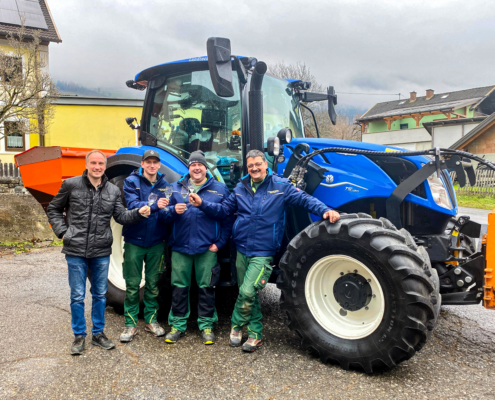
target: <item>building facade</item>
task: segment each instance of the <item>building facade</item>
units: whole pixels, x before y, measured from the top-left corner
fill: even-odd
[[[433,139],[430,130],[426,128],[428,124],[435,123],[439,121],[466,120],[466,123],[452,124],[461,131],[473,129],[479,121],[478,117],[485,117],[495,111],[495,86],[485,87],[435,94],[433,89],[427,89],[425,96],[417,97],[415,92],[411,92],[409,99],[405,99],[381,103],[375,105],[356,121],[362,126],[362,140],[367,142],[400,147],[411,150],[421,150],[431,148],[433,144]],[[453,142],[443,143],[439,132],[436,142],[439,147],[449,147]]]

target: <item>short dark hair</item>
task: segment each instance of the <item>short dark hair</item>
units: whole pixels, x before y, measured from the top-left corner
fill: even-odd
[[[267,161],[266,160],[265,156],[263,152],[259,150],[250,150],[247,154],[246,159],[251,158],[261,157],[263,161]]]

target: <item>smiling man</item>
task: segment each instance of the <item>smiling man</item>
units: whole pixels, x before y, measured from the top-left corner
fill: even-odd
[[[99,150],[93,150],[86,155],[86,169],[82,176],[70,178],[64,181],[58,193],[50,203],[47,209],[48,218],[56,237],[63,239],[63,250],[67,261],[71,303],[72,327],[75,338],[71,348],[71,354],[76,355],[82,353],[85,347],[86,327],[84,312],[84,301],[86,290],[86,281],[88,270],[91,275],[92,309],[92,344],[108,350],[116,346],[104,335],[106,297],[109,261],[113,239],[110,227],[110,221],[112,217],[120,224],[133,224],[143,220],[150,210],[145,206],[127,212],[122,202],[120,189],[108,181],[105,173],[107,160],[105,155]],[[66,209],[66,220],[63,214]]]
[[[171,277],[173,289],[172,306],[169,316],[169,324],[172,328],[166,336],[165,342],[172,344],[177,342],[185,333],[190,312],[189,297],[193,265],[194,264],[196,280],[198,287],[198,326],[202,333],[203,344],[210,345],[215,343],[213,328],[218,319],[215,307],[215,288],[220,278],[220,266],[217,262],[217,253],[226,243],[231,233],[233,217],[228,217],[219,222],[208,216],[202,211],[194,207],[187,207],[181,195],[181,189],[186,188],[191,184],[197,196],[213,204],[218,204],[224,201],[230,194],[226,186],[215,179],[207,172],[207,165],[204,153],[200,151],[193,151],[189,158],[189,173],[173,185],[174,191],[169,204],[174,207],[172,213],[176,215],[173,224],[169,243],[172,249],[172,273]]]
[[[288,206],[298,206],[333,223],[340,218],[339,214],[315,198],[294,187],[288,179],[275,176],[268,167],[264,153],[258,150],[251,150],[247,155],[247,162],[248,175],[244,177],[227,200],[218,204],[211,203],[196,194],[190,194],[191,202],[206,214],[213,218],[227,218],[237,212],[238,216],[233,228],[233,239],[237,248],[237,258],[236,262],[239,290],[239,294],[232,317],[232,326],[229,345],[236,347],[241,346],[242,330],[246,325],[249,337],[242,347],[245,352],[253,352],[262,345],[262,317],[258,291],[265,287],[271,274],[273,257],[281,245],[285,224],[285,211]]]
[[[157,321],[157,316],[159,305],[157,297],[159,292],[158,285],[159,279],[164,266],[164,253],[165,245],[164,241],[168,233],[158,221],[158,210],[167,206],[168,200],[162,197],[166,187],[170,185],[159,171],[161,165],[157,150],[146,150],[143,155],[140,168],[136,170],[125,180],[123,190],[128,210],[150,205],[150,195],[156,195],[157,199],[150,206],[151,215],[145,220],[136,225],[124,227],[123,233],[125,242],[124,249],[123,275],[126,282],[126,295],[124,304],[125,327],[120,337],[120,342],[130,342],[137,333],[137,325],[140,297],[139,292],[144,263],[145,282],[143,303],[144,301],[144,308],[145,330],[158,338],[166,333]]]

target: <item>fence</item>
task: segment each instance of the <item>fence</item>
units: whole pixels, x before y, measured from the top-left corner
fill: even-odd
[[[20,175],[19,168],[13,165],[15,164],[11,163],[3,163],[5,164],[0,163],[0,178],[16,178],[20,177]]]
[[[461,188],[456,181],[456,172],[450,172],[451,178],[455,184],[456,188],[456,193],[461,194],[476,195],[478,196],[495,197],[495,170],[475,170],[476,178],[476,182],[475,186],[470,186],[468,178],[465,186]]]

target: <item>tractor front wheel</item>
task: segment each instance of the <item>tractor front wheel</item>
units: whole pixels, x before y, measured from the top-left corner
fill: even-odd
[[[289,327],[301,336],[303,348],[309,348],[318,353],[321,360],[339,363],[344,369],[355,368],[362,369],[368,373],[378,370],[389,369],[401,362],[408,359],[423,347],[435,326],[440,306],[440,298],[436,271],[432,270],[426,252],[413,244],[404,232],[398,231],[387,219],[375,220],[365,214],[343,215],[335,225],[323,220],[309,226],[292,240],[280,262],[280,266],[283,271],[283,279],[279,286],[282,291],[281,307],[286,314]]]

